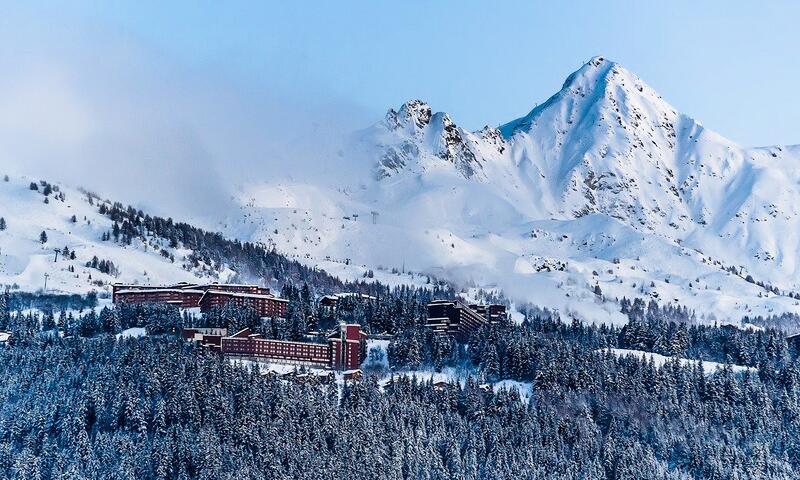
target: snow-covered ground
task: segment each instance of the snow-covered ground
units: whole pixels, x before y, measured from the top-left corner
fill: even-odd
[[[442,382],[450,383],[457,382],[463,386],[467,376],[461,374],[454,369],[449,367],[444,369],[440,372],[436,372],[432,370],[403,370],[386,374],[379,382],[379,385],[384,386],[388,385],[394,378],[406,377],[421,382],[431,382],[435,383]]]
[[[112,220],[98,213],[99,200],[93,199],[90,205],[88,194],[57,184],[58,191],[45,197],[42,185],[37,192],[29,188],[30,183],[39,180],[23,177],[10,177],[8,181],[0,180],[0,215],[5,221],[6,228],[0,231],[0,286],[18,287],[23,290],[34,291],[46,288],[51,292],[85,293],[91,290],[107,291],[112,282],[166,283],[199,281],[198,275],[183,268],[182,259],[190,252],[180,249],[171,249],[154,238],[146,244],[137,240],[131,245],[122,245],[111,240],[101,241],[103,234],[112,230]],[[85,265],[95,256],[100,260],[111,261],[119,271],[117,275],[108,275]],[[174,263],[160,254],[161,249],[167,249],[175,258]],[[63,255],[64,247],[75,254],[75,260]],[[43,243],[40,238],[43,231],[48,239]],[[65,200],[59,200],[62,193]]]
[[[513,380],[502,380],[493,384],[493,389],[496,391],[503,389],[510,391],[515,390],[520,394],[520,398],[526,403],[528,403],[533,393],[533,385],[529,382],[521,382]]]
[[[232,364],[239,366],[256,369],[263,374],[270,373],[274,373],[280,375],[291,373],[301,369],[300,366],[291,364],[270,362],[241,359],[231,359]],[[316,368],[305,367],[306,371],[317,373],[327,372],[328,370]]]
[[[333,383],[339,390],[341,396],[341,389],[345,383],[344,372],[312,367],[281,363],[261,361],[255,361],[243,359],[230,359],[233,365],[256,370],[263,375],[271,373],[279,375],[284,375],[296,373],[313,377],[327,377],[333,373]]]
[[[388,284],[430,285],[429,277],[446,279],[465,289],[476,286],[499,289],[518,303],[531,302],[589,322],[625,323],[613,299],[642,297],[663,303],[678,302],[696,310],[701,321],[737,323],[743,316],[766,315],[788,312],[800,313],[800,302],[787,296],[775,295],[714,263],[712,257],[663,236],[642,232],[609,215],[593,214],[574,219],[496,222],[490,211],[481,216],[485,221],[483,225],[457,225],[457,217],[465,208],[465,199],[459,198],[430,200],[440,211],[430,211],[427,203],[419,201],[414,207],[402,202],[386,207],[403,211],[381,216],[375,225],[369,219],[370,204],[361,206],[357,222],[345,209],[338,216],[317,214],[313,204],[304,209],[272,209],[248,212],[247,222],[263,222],[253,237],[307,264],[321,268],[342,278],[363,279],[366,272],[372,270],[375,279]],[[451,224],[435,226],[451,210]],[[334,205],[340,193],[332,191],[328,206]],[[596,284],[600,286],[605,300],[592,293]],[[427,197],[429,192],[421,189],[418,196]],[[481,210],[485,205],[478,203],[472,210]],[[230,235],[241,235],[232,229]]]
[[[117,340],[121,339],[138,338],[146,336],[147,332],[145,328],[141,327],[133,327],[124,330],[120,333],[116,335]]]

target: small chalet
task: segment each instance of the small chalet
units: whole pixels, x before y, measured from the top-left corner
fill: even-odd
[[[343,372],[343,379],[346,381],[361,381],[363,377],[363,372],[359,369],[354,369],[352,370],[347,370]]]
[[[440,391],[445,390],[451,387],[451,384],[446,381],[441,380],[434,382],[432,385],[433,389],[438,390]]]

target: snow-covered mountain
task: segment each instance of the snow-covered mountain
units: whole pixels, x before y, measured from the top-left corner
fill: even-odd
[[[800,197],[800,147],[743,148],[677,111],[634,74],[612,61],[597,56],[567,78],[561,90],[528,114],[496,128],[486,127],[473,133],[461,127],[446,113],[435,113],[426,103],[416,99],[388,112],[383,120],[357,135],[356,150],[375,158],[372,179],[336,189],[300,182],[275,182],[246,186],[239,195],[243,215],[234,215],[226,225],[230,233],[274,244],[279,249],[321,266],[343,259],[369,267],[386,266],[430,272],[470,285],[497,285],[516,297],[569,312],[588,320],[601,319],[604,307],[613,320],[615,307],[602,302],[591,291],[599,284],[606,298],[646,296],[684,303],[709,318],[736,321],[745,315],[800,311],[793,292],[800,292],[798,201]]]
[[[800,312],[799,223],[800,147],[745,148],[713,132],[673,108],[638,77],[615,63],[597,56],[567,78],[561,90],[524,116],[500,126],[470,131],[418,99],[406,103],[374,125],[354,135],[352,149],[338,153],[337,165],[352,164],[348,185],[303,178],[297,171],[276,172],[275,180],[244,185],[235,195],[239,208],[219,225],[228,237],[256,241],[341,277],[373,276],[385,282],[426,284],[428,274],[468,287],[500,288],[515,300],[532,302],[589,321],[623,321],[613,298],[644,297],[687,305],[707,320],[738,322],[745,316]],[[46,271],[49,287],[64,291],[86,291],[116,280],[158,283],[210,277],[223,280],[235,274],[221,265],[187,266],[182,261],[189,253],[156,237],[126,245],[103,239],[113,222],[98,212],[97,198],[62,185],[57,193],[30,190],[30,178],[13,178],[0,184],[0,213],[8,227],[0,232],[0,283],[30,289],[42,288]],[[114,263],[113,276],[85,264],[94,257]],[[364,168],[363,157],[371,159],[372,169]],[[64,246],[77,258],[63,257]],[[56,262],[55,247],[63,251]]]

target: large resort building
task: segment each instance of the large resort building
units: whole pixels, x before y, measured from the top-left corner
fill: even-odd
[[[506,317],[506,307],[502,305],[480,305],[474,304],[468,305],[458,300],[439,300],[429,303],[427,307],[428,313],[426,325],[436,333],[449,334],[460,340],[464,340],[472,333],[487,325],[497,323]]]
[[[209,328],[188,328],[183,331],[183,338],[198,342],[200,345],[233,358],[312,367],[317,368],[348,371],[358,369],[365,359],[367,350],[367,337],[358,324],[343,324],[326,338],[324,343],[290,341],[263,338],[260,334],[253,333],[248,327],[228,336],[225,329]]]
[[[327,369],[350,371],[357,370],[366,358],[367,348],[367,336],[358,324],[342,324],[322,342],[304,342],[269,339],[246,328],[231,335],[223,328],[196,327],[183,329],[182,334],[184,339],[196,342],[205,348],[235,358],[298,365]],[[182,308],[198,307],[204,312],[224,305],[231,304],[255,310],[259,316],[285,318],[288,304],[287,300],[272,295],[269,289],[255,285],[178,283],[173,285],[155,286],[116,284],[112,286],[112,299],[114,303],[158,303],[175,305]]]
[[[215,307],[219,307],[229,303],[242,307],[251,308],[261,317],[285,317],[288,301],[272,295],[269,289],[255,285],[241,284],[220,284],[216,283],[206,284],[179,283],[173,285],[155,286],[116,284],[112,285],[112,302],[117,303],[156,303],[171,304],[183,308],[200,307],[201,311],[208,311]]]

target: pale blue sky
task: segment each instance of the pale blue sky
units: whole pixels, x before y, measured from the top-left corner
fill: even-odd
[[[568,74],[593,55],[602,54],[632,69],[678,108],[695,117],[709,127],[743,144],[800,143],[799,47],[797,23],[800,18],[800,2],[632,2],[533,2],[340,1],[332,2],[135,2],[86,3],[73,14],[109,28],[126,31],[182,62],[225,71],[237,81],[258,83],[267,75],[273,88],[285,88],[289,95],[336,96],[378,113],[409,98],[421,97],[471,128],[508,121],[554,93]]]
[[[800,2],[671,1],[667,2],[527,1],[471,2],[414,1],[395,2],[357,1],[303,2],[110,1],[42,3],[22,11],[15,1],[2,10],[12,14],[14,28],[25,30],[28,19],[44,27],[44,49],[94,31],[92,41],[80,48],[101,48],[103,35],[120,37],[158,57],[158,63],[238,86],[256,96],[261,88],[292,102],[348,103],[363,111],[365,122],[410,98],[426,99],[435,110],[449,111],[456,121],[471,129],[503,123],[523,114],[557,90],[566,76],[593,55],[603,54],[638,74],[677,108],[743,145],[800,142],[800,102],[797,22],[800,17]],[[87,52],[93,63],[105,61]]]
[[[387,109],[412,98],[422,98],[466,128],[498,125],[522,115],[557,91],[568,74],[594,55],[606,55],[639,75],[677,108],[742,145],[800,144],[800,105],[797,21],[800,16],[800,2],[602,2],[588,1],[555,2],[333,1],[318,2],[102,1],[62,0],[21,2],[0,0],[0,170],[90,187],[100,193],[166,214],[219,210],[237,184],[283,175],[316,175],[334,181],[371,168],[342,153],[341,142],[350,133],[380,120]]]

